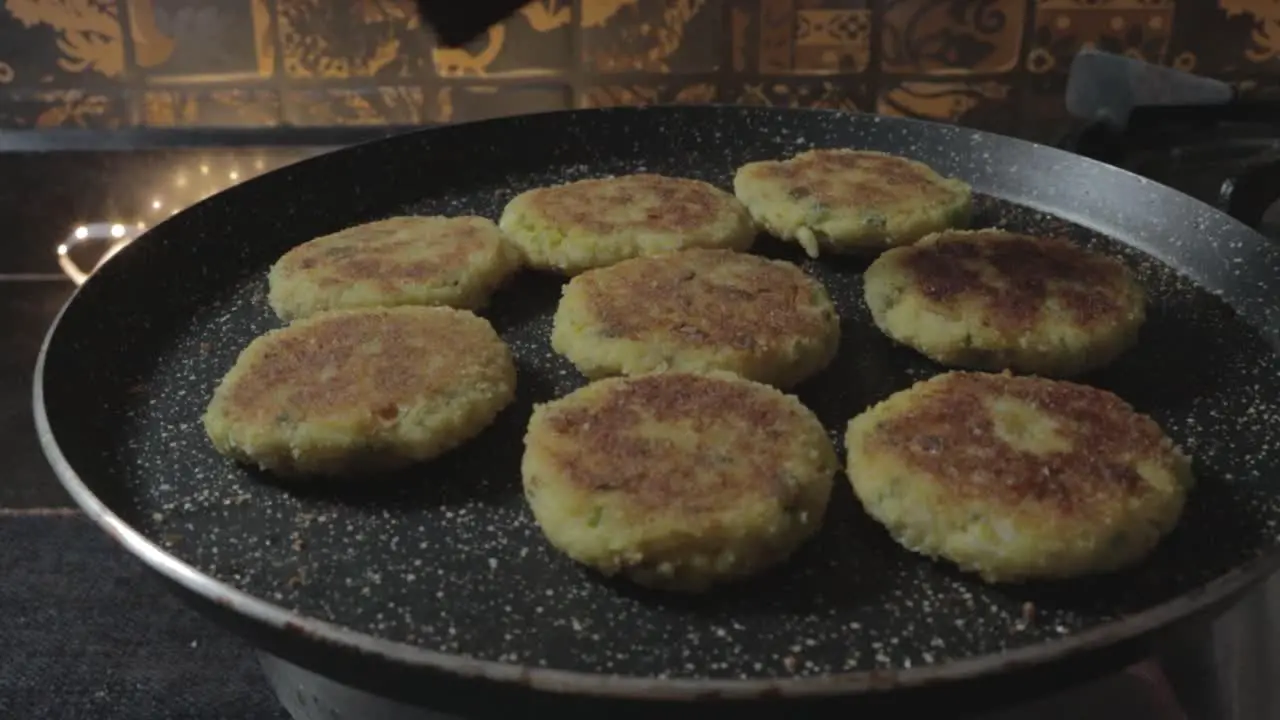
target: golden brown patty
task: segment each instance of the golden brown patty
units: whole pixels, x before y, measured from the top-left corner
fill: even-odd
[[[824,287],[793,264],[730,251],[698,249],[630,260],[579,275],[565,285],[551,333],[552,348],[569,358],[587,377],[640,374],[660,370],[722,370],[781,387],[789,387],[826,367],[837,352],[840,335],[839,320]]]
[[[504,209],[499,225],[522,251],[532,267],[572,274],[632,258],[687,248],[704,247],[747,250],[757,234],[749,214],[733,196],[705,182],[646,173],[586,180],[526,191],[513,199]]]
[[[950,231],[930,236],[910,247],[893,249],[880,256],[865,272],[864,293],[875,322],[888,336],[945,365],[988,370],[1011,370],[1065,378],[1104,365],[1132,346],[1145,319],[1145,295],[1140,285],[1124,263],[1057,238],[1041,238],[990,229],[975,231]]]
[[[577,561],[609,575],[622,574],[641,584],[679,591],[700,592],[715,583],[754,573],[781,562],[820,527],[838,466],[833,447],[818,419],[794,397],[727,373],[697,374],[674,372],[600,380],[555,401],[536,407],[529,423],[522,466],[524,488],[531,510],[550,543]]]
[[[1155,423],[1110,392],[1064,381],[986,373],[950,372],[893,395],[852,420],[847,431],[848,473],[855,493],[869,514],[884,525],[905,548],[930,556],[946,558],[994,583],[1069,577],[1115,570],[1139,561],[1176,525],[1193,479],[1189,461]]]
[[[778,238],[799,243],[811,257],[817,257],[822,249],[832,252],[877,252],[891,246],[910,244],[928,233],[967,224],[971,208],[971,189],[959,180],[945,178],[923,163],[879,152],[838,149],[822,149],[805,152],[787,160],[752,162],[738,169],[734,182],[735,193],[760,225]]]
[[[474,216],[452,217],[395,217],[359,225],[308,241],[290,250],[275,263],[269,274],[269,304],[281,319],[288,321],[326,310],[405,305],[444,305],[468,309],[483,308],[492,293],[521,266],[518,251],[506,241],[492,220]]]
[[[397,308],[330,311],[269,332],[251,342],[216,389],[203,421],[217,451],[283,475],[332,475],[389,469],[432,458],[479,434],[514,397],[515,369],[509,350],[487,321],[469,312],[447,308],[406,306]]]

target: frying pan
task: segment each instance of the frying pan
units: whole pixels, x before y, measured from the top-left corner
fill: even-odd
[[[468,718],[520,711],[615,717],[747,717],[945,705],[953,713],[1040,692],[1127,664],[1211,617],[1276,568],[1280,496],[1280,364],[1277,360],[1280,252],[1255,232],[1190,197],[1109,166],[1031,143],[932,123],[813,110],[687,107],[583,110],[511,118],[433,129],[357,146],[281,169],[199,203],[147,233],[102,268],[71,298],[47,336],[35,378],[35,413],[44,449],[61,480],[86,513],[195,605],[280,659],[357,688]],[[216,382],[251,338],[278,324],[264,303],[266,267],[290,247],[319,234],[397,213],[496,215],[515,193],[539,185],[638,170],[701,178],[727,188],[736,166],[813,147],[868,148],[906,155],[973,184],[977,193],[975,225],[1060,235],[1119,256],[1132,265],[1151,295],[1148,321],[1138,347],[1084,381],[1115,391],[1155,418],[1194,456],[1199,482],[1180,525],[1146,563],[1113,576],[1065,583],[992,586],[900,549],[861,512],[844,482],[839,482],[823,532],[781,569],[705,597],[675,598],[601,580],[551,550],[534,526],[519,489],[520,438],[532,404],[566,393],[584,382],[548,345],[549,322],[562,280],[530,272],[516,279],[485,311],[518,358],[519,398],[482,437],[436,462],[360,487],[286,488],[214,454],[198,420]],[[837,438],[851,415],[941,368],[881,337],[861,299],[862,261],[828,258],[815,261],[764,237],[758,251],[793,260],[827,284],[842,316],[842,350],[830,369],[795,390]]]

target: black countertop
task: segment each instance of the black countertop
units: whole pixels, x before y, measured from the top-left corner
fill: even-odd
[[[283,720],[288,717],[265,684],[252,651],[235,638],[184,607],[141,566],[75,510],[49,468],[38,445],[30,410],[34,364],[46,330],[76,287],[59,263],[57,248],[84,224],[150,225],[203,197],[266,171],[342,146],[385,136],[397,128],[311,133],[174,132],[164,133],[0,133],[0,407],[0,577],[0,610],[5,616],[0,633],[0,717],[56,720],[182,718]],[[94,264],[95,248],[70,253],[82,266]]]

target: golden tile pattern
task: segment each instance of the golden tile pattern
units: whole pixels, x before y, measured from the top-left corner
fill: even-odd
[[[201,5],[163,0],[126,0],[135,66],[158,79],[167,76],[191,82],[228,82],[271,77],[274,71],[275,29],[267,0],[239,0]],[[183,45],[177,59],[178,68],[167,67],[180,49],[173,29],[174,25],[185,28]],[[235,49],[250,50],[237,57]],[[194,52],[195,58],[181,57]],[[229,41],[234,47],[224,47]]]
[[[726,96],[732,104],[751,106],[806,107],[834,109],[852,112],[865,110],[867,103],[860,98],[859,88],[846,83],[839,83],[828,80],[808,80],[802,81],[745,83]]]
[[[110,78],[118,78],[124,74],[124,55],[123,34],[116,0],[4,0],[3,8],[11,19],[25,28],[51,30],[57,68],[66,73],[95,73]],[[1,48],[0,52],[14,52],[8,48]],[[10,56],[10,62],[17,58]]]
[[[566,107],[710,102],[839,109],[929,118],[1037,136],[1061,121],[1063,82],[1072,56],[1083,47],[1095,47],[1227,79],[1238,87],[1280,88],[1280,4],[1275,0],[534,0],[465,48],[439,48],[409,0],[0,0],[0,128],[44,126],[111,127],[130,122],[153,126],[400,124],[460,121]],[[217,18],[222,32],[198,26],[203,18]],[[197,31],[174,30],[192,17]],[[204,50],[218,66],[201,66]],[[210,37],[228,37],[235,41],[221,46]]]
[[[719,41],[723,33],[724,0],[580,0],[580,27],[583,64],[588,70],[601,73],[634,72],[711,71],[719,68]]]
[[[985,0],[978,2],[938,2],[934,0],[889,0],[885,7],[882,24],[881,67],[891,73],[975,74],[1009,72],[1017,68],[1028,7],[1026,0]]]
[[[286,123],[301,126],[394,125],[420,124],[440,121],[434,95],[420,86],[383,86],[379,87],[355,89],[291,90],[284,93],[283,113]]]
[[[996,81],[969,82],[959,81],[908,81],[888,87],[879,95],[876,105],[876,112],[884,115],[922,117],[961,122],[969,113],[982,106],[1001,103],[1009,97],[1010,85]]]
[[[677,84],[669,83],[638,85],[608,85],[587,87],[579,98],[578,106],[585,107],[636,106],[660,104],[697,104],[716,103],[719,98],[718,89],[714,84],[705,82],[696,82],[689,84]]]
[[[120,99],[103,94],[86,92],[81,90],[42,90],[8,95],[0,104],[0,126],[16,128],[53,128],[57,127],[107,129],[117,128],[123,124],[126,110]]]
[[[277,0],[279,36],[285,74],[291,78],[322,78],[335,79],[358,78],[417,77],[429,58],[426,48],[427,34],[421,26],[412,0],[352,0],[345,2],[330,0]]]
[[[760,0],[758,4],[756,41],[757,70],[762,73],[777,74],[811,74],[856,73],[866,70],[870,63],[871,11],[859,0]],[[749,19],[744,16],[736,20],[733,44],[735,54],[745,54],[745,45],[752,40],[749,36]]]
[[[566,73],[572,61],[570,53],[572,9],[571,0],[533,0],[506,21],[493,27],[466,48],[432,48],[431,53],[435,72],[442,77],[491,77],[512,78],[553,76]]]
[[[1280,4],[1274,0],[1217,0],[1218,5],[1228,18],[1241,17],[1247,18],[1253,23],[1247,43],[1240,43],[1245,58],[1254,63],[1262,63],[1276,60],[1280,55]]]
[[[1032,73],[1066,72],[1072,56],[1081,48],[1093,47],[1153,62],[1165,61],[1170,41],[1175,8],[1172,0],[1112,0],[1105,2],[1085,0],[1038,0],[1033,42],[1026,66]]]
[[[148,90],[143,97],[141,122],[146,126],[165,127],[215,126],[226,127],[257,127],[277,125],[280,120],[280,100],[275,92],[264,90],[219,89],[215,90]]]

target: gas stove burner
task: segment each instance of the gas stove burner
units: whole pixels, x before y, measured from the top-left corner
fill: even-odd
[[[1126,169],[1176,189],[1211,204],[1270,237],[1280,239],[1280,103],[1239,103],[1223,105],[1145,107],[1135,109],[1125,130],[1117,132],[1100,123],[1074,129],[1057,144],[1064,149]]]
[[[1266,233],[1270,231],[1273,237],[1277,230],[1275,217],[1280,210],[1280,158],[1267,163],[1255,165],[1236,177],[1224,180],[1220,188],[1217,205],[1241,221]]]

